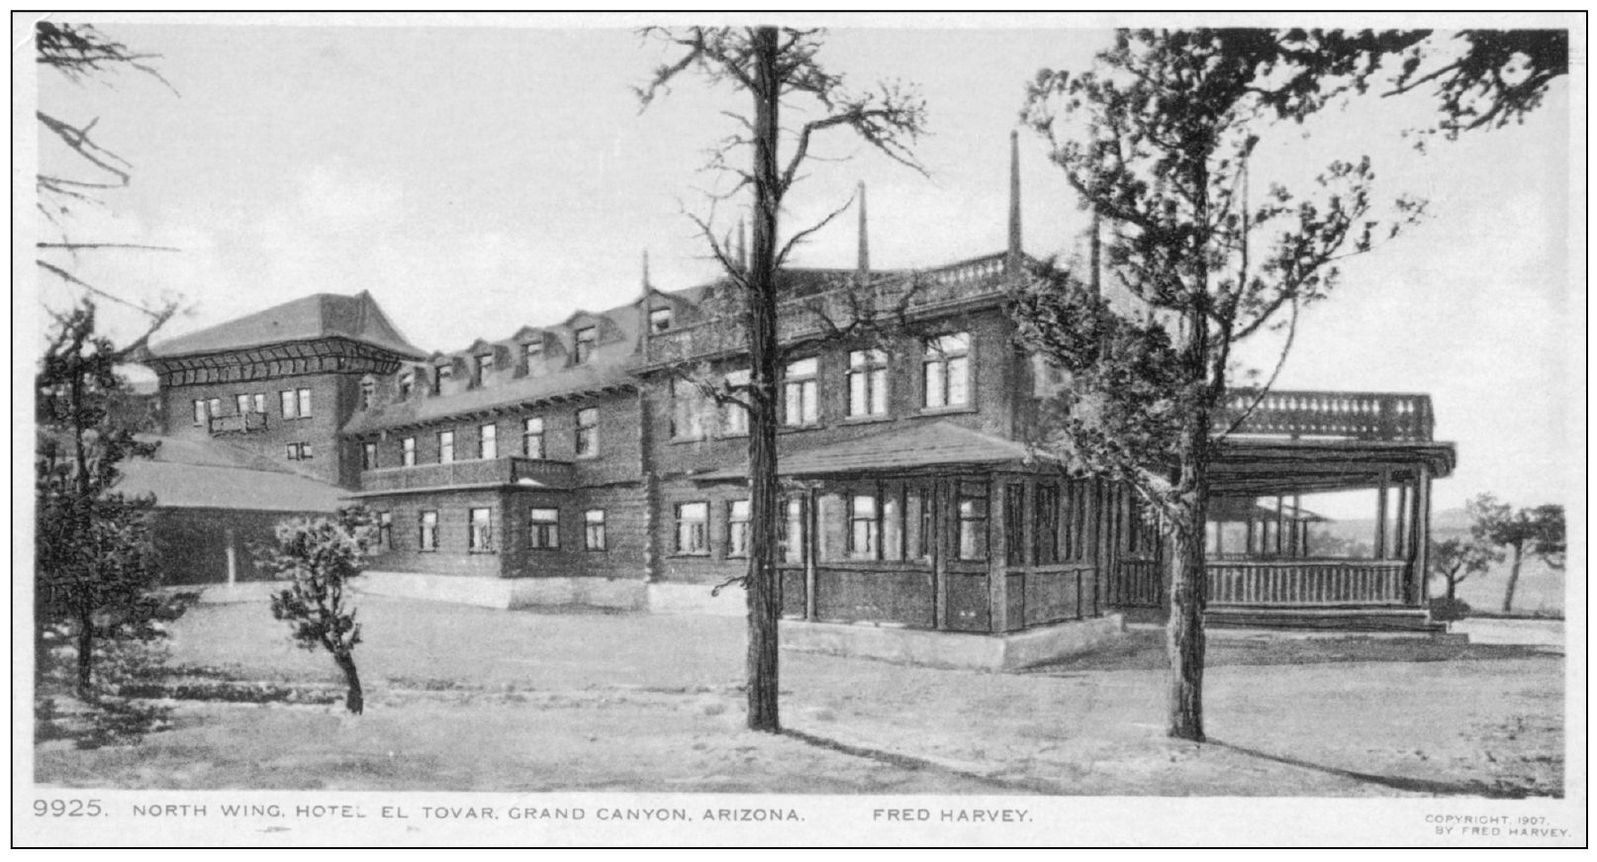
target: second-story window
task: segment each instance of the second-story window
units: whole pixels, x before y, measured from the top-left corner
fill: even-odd
[[[198,426],[206,426],[208,418],[206,403],[205,400],[197,399],[192,402],[193,412],[193,425]]]
[[[264,392],[256,392],[251,397],[253,412],[263,416],[266,412],[266,396]]]
[[[969,359],[970,339],[968,333],[960,332],[929,339],[925,343],[923,362],[924,395],[923,406],[929,409],[962,407],[969,404]]]
[[[378,469],[378,450],[376,442],[366,442],[362,444],[362,469],[367,470]]]
[[[235,394],[235,406],[237,414],[242,416],[250,412],[250,400],[248,394]]]
[[[491,514],[491,508],[473,508],[469,510],[468,531],[468,553],[493,553]]]
[[[312,397],[310,388],[302,388],[297,390],[298,414],[299,418],[306,418],[312,416]]]
[[[750,372],[744,369],[727,373],[725,379],[726,385],[735,400],[726,402],[721,405],[721,434],[725,436],[737,436],[746,435],[749,430],[749,418],[748,409],[742,402],[747,396],[750,379]]]
[[[312,414],[311,390],[307,387],[295,390],[285,390],[280,392],[280,405],[283,418],[309,418]]]
[[[450,463],[454,461],[454,431],[444,431],[437,434],[438,448],[438,463],[442,464],[446,463]]]
[[[451,363],[446,362],[436,365],[433,370],[434,376],[434,395],[442,391],[444,381],[450,380],[453,375],[453,369]]]
[[[523,440],[523,453],[525,457],[537,459],[545,458],[544,421],[540,416],[524,419]]]
[[[493,459],[498,457],[497,448],[497,424],[489,423],[480,426],[478,435],[479,449],[479,457],[483,459]]]
[[[672,320],[672,312],[670,308],[658,308],[650,311],[648,317],[649,330],[651,334],[657,334],[665,332],[671,328]]]
[[[211,398],[207,400],[207,409],[209,418],[215,418],[221,416],[221,398]]]
[[[789,363],[785,370],[784,381],[784,424],[793,427],[816,425],[819,419],[818,378],[818,358],[812,357]]]
[[[415,374],[414,370],[405,370],[399,375],[398,390],[399,398],[402,400],[410,398],[414,388]]]
[[[401,465],[407,467],[416,466],[416,437],[404,437],[401,442]]]
[[[697,385],[690,380],[676,379],[672,385],[672,397],[671,436],[675,439],[702,439],[705,435],[706,398]]]
[[[521,348],[523,361],[530,371],[542,362],[543,350],[543,344],[541,340],[523,342]]]
[[[848,377],[849,389],[849,417],[871,416],[881,416],[887,414],[888,356],[886,350],[871,349],[850,352]]]
[[[477,355],[475,358],[476,366],[476,378],[478,385],[484,385],[494,369],[494,356],[490,353]]]
[[[575,445],[577,457],[592,457],[598,454],[599,441],[598,408],[585,408],[577,411],[576,416]]]
[[[750,523],[750,500],[732,500],[728,506],[728,534],[727,557],[741,558],[748,556]]]
[[[574,363],[583,364],[590,359],[597,340],[597,327],[586,327],[575,331],[575,350]]]
[[[418,531],[418,547],[420,551],[429,552],[438,551],[438,513],[435,509],[419,512]]]

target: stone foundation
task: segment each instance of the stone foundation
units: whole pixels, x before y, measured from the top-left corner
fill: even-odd
[[[1066,622],[1000,635],[965,634],[867,625],[854,625],[784,620],[780,627],[781,647],[792,650],[842,656],[871,658],[895,663],[996,672],[1013,670],[1055,661],[1096,650],[1120,637],[1125,630],[1123,618],[1117,613],[1105,617]]]

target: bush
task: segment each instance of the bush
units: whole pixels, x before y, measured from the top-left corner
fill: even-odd
[[[1472,608],[1467,602],[1459,599],[1449,599],[1445,597],[1437,597],[1430,600],[1430,615],[1433,620],[1444,622],[1450,622],[1464,619],[1470,615]]]

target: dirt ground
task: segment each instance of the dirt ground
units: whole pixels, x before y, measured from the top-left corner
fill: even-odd
[[[1136,628],[1115,648],[1083,660],[1015,674],[988,674],[783,652],[783,736],[742,730],[743,622],[736,618],[511,612],[366,597],[361,604],[365,639],[356,654],[368,692],[367,713],[351,719],[336,705],[170,700],[166,725],[129,743],[82,749],[65,739],[35,745],[37,782],[70,787],[422,790],[864,793],[1004,793],[1064,795],[1456,795],[1502,797],[1563,793],[1563,658],[1554,648],[1380,640],[1218,639],[1211,642],[1205,697],[1209,744],[1176,743],[1161,734],[1164,677],[1160,632]],[[287,684],[331,696],[340,679],[327,656],[296,649],[263,605],[199,605],[174,626],[169,661],[205,677]]]

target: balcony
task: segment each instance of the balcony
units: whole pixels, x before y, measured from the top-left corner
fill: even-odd
[[[1256,392],[1239,390],[1228,393],[1225,403],[1214,424],[1221,431],[1236,426],[1232,433],[1240,435],[1266,435],[1292,438],[1337,438],[1367,441],[1404,442],[1431,442],[1434,429],[1434,416],[1429,396],[1421,394],[1305,391],[1271,391],[1260,398]]]
[[[493,459],[464,460],[447,463],[367,470],[361,473],[361,491],[366,492],[387,492],[432,489],[456,486],[507,485],[525,485],[555,489],[570,489],[574,483],[572,464],[568,462],[507,456]]]
[[[863,286],[856,285],[851,275],[839,274],[836,285],[780,301],[778,309],[778,340],[785,344],[825,333],[832,328],[845,328],[861,318],[921,314],[975,300],[1002,296],[1006,291],[1007,254],[999,253],[924,271],[885,277]],[[679,362],[691,358],[737,353],[745,349],[746,339],[739,313],[729,313],[649,337],[647,360],[652,364]]]
[[[212,417],[207,421],[210,435],[231,434],[245,434],[263,431],[267,428],[267,413],[250,412],[244,414]]]

